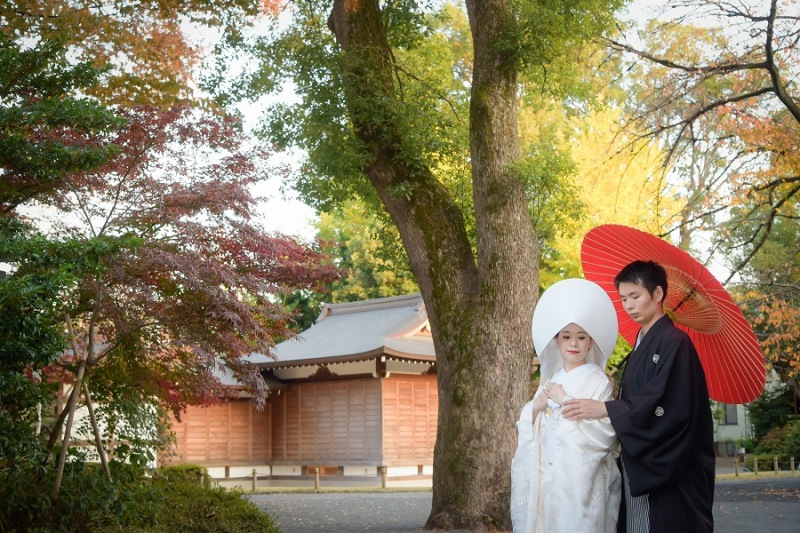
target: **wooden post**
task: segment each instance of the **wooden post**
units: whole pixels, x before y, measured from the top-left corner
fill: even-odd
[[[738,477],[739,475],[739,462],[738,458],[734,458],[734,464],[735,476]]]
[[[779,468],[778,457],[776,456],[774,456],[774,472],[777,474],[779,472]]]
[[[756,458],[754,458],[754,473],[757,475],[759,473],[758,466],[758,459]]]
[[[795,467],[795,459],[793,455],[790,459],[790,468],[793,476],[796,472]]]
[[[386,489],[387,487],[387,467],[385,466],[381,466],[383,467],[380,467],[382,483],[382,489]]]
[[[314,488],[319,490],[320,486],[320,471],[319,467],[315,467],[314,470],[314,477],[315,475],[314,484]]]
[[[253,468],[252,473],[252,492],[254,492],[255,493],[257,485],[257,472],[255,468]]]

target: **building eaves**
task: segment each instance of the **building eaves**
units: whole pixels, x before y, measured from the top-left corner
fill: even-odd
[[[401,357],[408,360],[435,361],[435,355],[432,338],[426,333],[429,329],[425,310],[420,294],[416,294],[341,304],[327,304],[316,323],[293,339],[278,344],[274,349],[274,358],[263,354],[253,354],[247,359],[263,368],[281,368],[358,361],[387,355]]]

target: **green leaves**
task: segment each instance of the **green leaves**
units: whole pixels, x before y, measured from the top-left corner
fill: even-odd
[[[0,36],[0,146],[0,210],[7,213],[32,198],[46,196],[63,184],[58,183],[65,174],[96,167],[106,161],[118,151],[107,142],[106,137],[124,122],[114,112],[93,100],[81,96],[81,92],[97,83],[102,72],[85,63],[68,65],[63,40],[41,41],[33,48],[27,48],[5,36]]]
[[[342,302],[401,295],[419,291],[396,228],[386,216],[375,215],[360,202],[350,201],[340,208],[322,215],[317,227],[319,231],[317,235],[330,249],[331,255],[337,257],[337,266],[348,275],[330,284],[332,302]]]
[[[569,154],[559,150],[553,142],[530,146],[526,157],[516,162],[512,171],[524,184],[529,203],[531,217],[541,244],[552,241],[557,234],[569,234],[571,230],[584,215],[585,207],[581,200],[575,180],[577,169]]]
[[[567,2],[562,0],[516,0],[514,4],[515,16],[508,24],[506,37],[500,44],[501,49],[505,50],[510,68],[521,68],[536,87],[557,97],[569,95],[576,96],[575,90],[580,88],[581,63],[576,60],[589,48],[592,41],[614,28],[614,14],[626,4],[629,0],[576,0]]]
[[[103,237],[86,241],[74,239],[52,240],[24,225],[9,219],[0,219],[0,262],[11,263],[13,270],[0,279],[0,316],[8,317],[0,322],[0,368],[18,373],[30,365],[38,370],[53,362],[67,348],[64,333],[64,315],[83,305],[82,280],[96,279],[102,275],[106,267],[122,249],[135,247],[139,241],[126,237],[120,238]]]

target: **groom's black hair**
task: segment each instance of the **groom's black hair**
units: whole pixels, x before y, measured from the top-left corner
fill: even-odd
[[[625,266],[617,275],[614,280],[615,288],[619,289],[621,283],[626,282],[638,284],[646,288],[650,295],[652,296],[656,288],[661,286],[664,294],[664,299],[666,299],[668,285],[666,271],[663,266],[652,260],[645,261],[641,260],[636,260]]]

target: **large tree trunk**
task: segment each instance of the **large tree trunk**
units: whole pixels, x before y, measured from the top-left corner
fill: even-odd
[[[509,515],[510,463],[516,443],[515,421],[528,396],[532,345],[529,325],[538,289],[538,252],[522,185],[508,173],[508,164],[518,158],[516,72],[499,57],[495,44],[504,23],[511,19],[511,11],[508,2],[469,2],[469,11],[475,43],[475,67],[471,111],[471,145],[477,230],[477,258],[473,255],[461,211],[429,169],[403,151],[404,136],[391,104],[396,100],[391,57],[378,0],[335,0],[329,24],[344,52],[343,67],[346,97],[354,127],[367,152],[365,171],[398,228],[427,307],[437,354],[439,421],[434,461],[433,506],[427,524],[430,528],[482,530],[510,529]],[[411,194],[392,193],[401,189]]]

